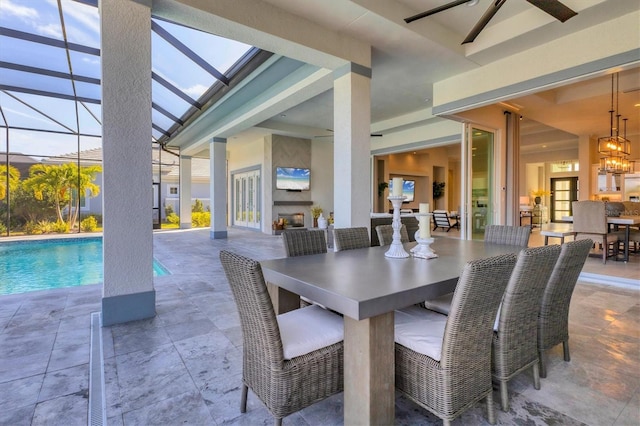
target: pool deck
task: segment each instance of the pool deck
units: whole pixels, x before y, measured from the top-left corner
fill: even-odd
[[[251,392],[247,414],[239,413],[242,341],[236,309],[218,258],[220,249],[229,249],[257,259],[284,257],[281,237],[230,228],[227,240],[209,240],[209,229],[163,231],[154,233],[154,255],[173,275],[154,278],[157,295],[157,314],[155,318],[102,329],[107,423],[111,425],[240,424],[272,424],[272,417]],[[534,390],[529,374],[522,374],[510,381],[511,409],[507,414],[498,409],[498,392],[494,396],[498,424],[636,425],[640,415],[640,295],[639,289],[580,281],[574,293],[570,315],[571,363],[562,362],[562,346],[555,347],[548,356],[548,378],[542,380],[542,390]],[[87,425],[91,313],[101,310],[101,285],[91,285],[0,297],[0,425]],[[339,394],[284,419],[284,425],[342,425],[343,394]],[[635,282],[640,275],[637,253],[633,263],[608,261],[604,266],[599,259],[588,259],[584,271],[609,275],[602,282]],[[398,394],[396,401],[396,425],[441,424],[436,418]],[[484,405],[478,404],[452,424],[486,424]],[[532,245],[540,241],[534,231]]]

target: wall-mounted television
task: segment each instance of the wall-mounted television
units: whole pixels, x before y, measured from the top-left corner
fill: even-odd
[[[415,193],[415,180],[403,180],[403,188],[402,195],[408,197],[402,202],[408,203],[414,201]],[[392,194],[393,190],[393,178],[389,183],[389,194]]]
[[[282,167],[276,167],[276,189],[294,191],[306,191],[310,189],[310,169],[306,168]]]

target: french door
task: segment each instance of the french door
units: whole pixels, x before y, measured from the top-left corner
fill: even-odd
[[[493,223],[494,209],[494,132],[467,125],[465,135],[465,144],[463,148],[465,160],[463,173],[466,174],[464,191],[466,199],[466,225],[463,232],[466,239],[483,239],[485,226]]]
[[[551,222],[561,222],[563,216],[572,216],[572,201],[578,200],[578,177],[569,177],[567,178],[551,178],[551,194],[550,198],[551,204]]]
[[[233,174],[233,194],[234,200],[233,225],[257,229],[261,229],[261,174],[259,169],[240,173]]]

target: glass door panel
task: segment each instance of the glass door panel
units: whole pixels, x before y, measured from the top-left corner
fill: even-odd
[[[471,128],[468,137],[468,151],[470,170],[468,170],[470,194],[469,195],[470,199],[468,213],[470,216],[469,225],[467,233],[468,238],[475,239],[483,239],[485,226],[493,223],[494,197],[493,191],[494,179],[494,136],[493,132],[476,128]]]
[[[249,172],[233,174],[234,186],[234,226],[239,226],[260,229],[260,205],[261,201],[260,174],[260,170],[254,170]]]
[[[578,177],[571,177],[567,178],[551,178],[551,222],[561,222],[563,216],[572,216],[572,201],[576,201],[578,198]]]

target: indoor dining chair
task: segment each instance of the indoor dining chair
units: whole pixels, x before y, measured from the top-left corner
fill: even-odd
[[[415,306],[407,308],[408,313],[401,311],[395,316],[407,318],[395,320],[395,334],[396,388],[410,399],[442,419],[445,426],[469,408],[476,402],[486,398],[489,424],[495,423],[491,369],[492,330],[499,304],[516,261],[516,254],[508,254],[469,262],[465,265],[458,281],[452,302],[450,315],[446,316]]]
[[[355,227],[351,228],[334,228],[334,239],[335,251],[339,251],[363,248],[367,248],[370,247],[370,242],[368,230],[366,227]]]
[[[618,255],[618,244],[621,234],[620,232],[609,232],[607,220],[605,203],[601,201],[586,200],[582,201],[572,201],[573,219],[573,230],[575,233],[575,240],[587,239],[593,241],[593,244],[598,244],[602,249],[602,260],[605,265],[608,257]]]
[[[264,404],[275,419],[275,424],[280,425],[284,417],[343,390],[343,337],[344,333],[343,318],[317,306],[313,305],[276,316],[268,293],[260,264],[256,261],[228,251],[222,250],[219,256],[238,308],[243,339],[243,360],[241,412],[246,412],[248,389],[252,390]]]
[[[570,361],[568,320],[571,297],[577,281],[593,243],[590,239],[584,239],[566,243],[562,245],[560,254],[542,297],[538,318],[537,344],[539,353],[540,367],[540,374],[543,378],[547,376],[547,371],[544,359],[544,352],[559,344],[563,344],[564,361]]]
[[[379,225],[375,227],[375,228],[380,246],[384,246],[392,244],[393,239],[393,225]],[[406,243],[410,242],[408,233],[406,227],[403,223],[400,230],[401,243]]]

